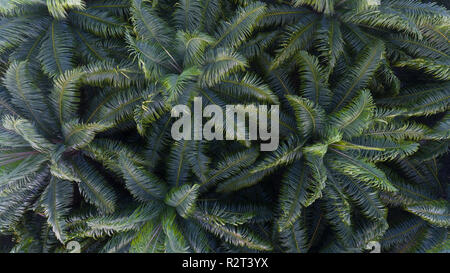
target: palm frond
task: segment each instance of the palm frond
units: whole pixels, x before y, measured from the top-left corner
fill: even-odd
[[[237,47],[248,38],[257,24],[257,20],[263,15],[266,9],[266,4],[256,1],[242,8],[239,8],[235,15],[229,22],[225,22],[220,26],[219,30],[216,35],[216,41],[212,46],[217,48],[224,47],[235,48]]]
[[[56,236],[60,241],[64,242],[66,237],[66,225],[64,217],[68,214],[72,200],[73,192],[73,186],[69,182],[61,180],[51,179],[49,184],[44,192],[42,196],[42,204],[44,207],[48,222]]]
[[[60,21],[54,20],[49,27],[39,50],[38,58],[42,65],[45,72],[51,76],[56,76],[76,67],[74,61],[75,56],[74,52],[75,48],[75,41],[69,24],[65,21]]]
[[[123,174],[125,181],[127,189],[131,192],[136,199],[142,201],[155,200],[159,200],[163,199],[166,191],[166,187],[162,181],[152,173],[148,172],[141,166],[136,165],[124,152],[119,157],[119,163],[120,169]]]

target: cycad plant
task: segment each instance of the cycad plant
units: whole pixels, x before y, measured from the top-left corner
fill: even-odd
[[[406,0],[296,0],[292,1],[148,0],[11,0],[0,6],[0,115],[0,239],[11,242],[1,245],[1,251],[20,252],[67,252],[73,241],[80,243],[82,252],[361,252],[372,242],[380,242],[382,252],[449,252],[449,183],[442,166],[448,164],[450,71],[450,18],[447,8],[430,1]],[[193,108],[195,98],[200,98],[204,105],[217,105],[224,109],[227,104],[280,105],[280,145],[274,152],[259,151],[260,140],[174,140],[171,135],[173,106],[181,104]]]

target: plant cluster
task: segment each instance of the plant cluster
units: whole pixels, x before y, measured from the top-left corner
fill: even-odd
[[[0,252],[66,252],[66,243],[77,240],[85,252],[363,252],[370,241],[379,241],[383,252],[444,252],[450,250],[450,187],[447,167],[450,138],[450,16],[444,1],[394,0],[259,0],[0,0]],[[280,147],[272,152],[259,152],[260,141],[222,141],[174,140],[171,136],[171,107],[180,104],[191,106],[195,97],[201,97],[203,105],[215,104],[224,107],[228,104],[280,105]]]

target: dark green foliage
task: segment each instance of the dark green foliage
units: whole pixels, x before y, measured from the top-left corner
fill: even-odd
[[[0,1],[0,252],[67,252],[68,242],[79,241],[83,252],[310,252],[363,252],[370,241],[379,241],[383,252],[448,252],[450,219],[449,149],[450,141],[450,15],[444,1],[394,0],[295,0],[291,1],[149,0],[22,0]],[[203,105],[216,104],[223,108],[228,104],[280,105],[280,145],[274,152],[259,152],[260,141],[215,141],[173,140],[170,131],[174,120],[170,113],[173,106],[183,103],[192,109],[194,97],[201,97]]]

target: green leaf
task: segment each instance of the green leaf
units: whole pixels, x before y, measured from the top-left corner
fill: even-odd
[[[46,0],[46,3],[49,11],[51,15],[55,18],[59,19],[63,19],[67,17],[67,10],[74,9],[84,9],[84,2],[81,0]]]
[[[234,226],[230,226],[225,224],[221,224],[215,221],[210,221],[210,218],[208,214],[204,212],[195,212],[194,216],[202,227],[213,234],[231,244],[238,246],[245,247],[258,250],[267,251],[271,250],[272,246],[267,242],[262,239],[257,235],[253,233],[244,227]]]
[[[339,111],[332,114],[330,118],[330,123],[341,131],[343,132],[344,136],[348,137],[357,136],[359,135],[369,126],[374,114],[374,107],[372,96],[368,90],[363,90],[358,97],[354,98],[348,105]]]
[[[162,79],[162,83],[168,93],[168,103],[171,103],[177,101],[178,97],[186,90],[188,86],[194,82],[199,74],[200,74],[200,70],[196,67],[191,67],[184,70],[179,74],[170,74],[166,76]]]
[[[376,221],[384,221],[387,211],[384,205],[378,195],[377,191],[373,189],[369,186],[347,176],[335,174],[329,174],[329,180],[336,185],[340,185],[344,193],[349,200],[355,204],[360,208],[362,213],[367,217]]]
[[[278,230],[281,232],[291,227],[297,220],[300,216],[303,207],[308,207],[316,200],[322,196],[321,190],[325,187],[326,171],[322,161],[322,157],[309,154],[306,160],[297,161],[291,166],[282,181],[280,196],[280,215],[278,219]]]
[[[401,90],[400,94],[394,97],[382,98],[376,102],[386,106],[402,108],[406,110],[402,115],[413,116],[432,115],[447,110],[450,99],[450,82],[443,82],[445,83],[424,84],[408,87]]]
[[[302,157],[302,145],[297,139],[293,138],[286,139],[288,140],[282,142],[278,149],[274,151],[269,155],[264,158],[262,162],[257,165],[251,172],[255,174],[262,171],[270,170],[274,168],[284,166],[290,164],[295,161]]]
[[[329,15],[333,15],[334,13],[335,4],[336,0],[294,0],[293,2],[294,6],[308,5],[312,7],[315,10],[321,13],[323,13]]]
[[[135,56],[139,61],[139,66],[145,74],[146,78],[153,79],[155,80],[173,69],[172,65],[164,50],[156,45],[150,43],[145,40],[134,39],[131,35],[127,34],[126,39],[131,54]]]
[[[116,202],[117,198],[115,190],[113,188],[100,173],[97,169],[84,159],[78,158],[77,160],[71,162],[74,170],[77,175],[81,181],[78,185],[80,191],[85,200],[90,203],[96,206],[99,211],[106,213],[113,213],[116,207]]]
[[[302,97],[306,98],[315,104],[325,108],[331,101],[332,94],[328,87],[327,78],[326,74],[323,68],[320,66],[318,58],[314,56],[310,55],[305,51],[301,51],[298,55],[297,59],[300,66],[301,91]]]
[[[202,72],[200,76],[200,82],[202,86],[212,86],[219,83],[229,75],[235,72],[243,70],[248,66],[246,59],[238,53],[228,48],[218,48],[220,49],[212,50],[208,51],[205,56],[203,62],[203,68]]]
[[[320,54],[321,58],[327,61],[328,65],[328,73],[331,73],[337,62],[337,61],[344,51],[344,41],[343,36],[341,30],[341,23],[337,20],[330,20],[322,20],[320,28],[318,29],[317,40],[317,45],[316,47]]]
[[[75,41],[72,34],[72,30],[67,22],[54,20],[51,24],[43,41],[39,51],[38,58],[42,65],[45,72],[51,76],[56,76],[65,72],[75,67],[74,56],[75,58]]]
[[[133,253],[159,253],[163,252],[164,246],[164,239],[165,235],[161,224],[157,224],[152,221],[148,221],[142,228],[136,236],[131,243],[130,252]]]
[[[64,218],[68,215],[72,201],[73,195],[73,187],[71,183],[66,181],[55,179],[50,179],[50,182],[42,196],[42,204],[45,210],[45,215],[47,216],[47,220],[53,231],[58,239],[59,240],[64,243],[66,239],[66,223]]]
[[[325,112],[322,108],[309,100],[305,98],[297,97],[299,96],[288,95],[287,98],[290,104],[293,108],[295,112],[296,121],[298,130],[303,137],[306,138],[319,134],[324,130]]]
[[[191,31],[195,30],[199,27],[201,19],[203,19],[201,15],[202,9],[202,1],[198,0],[182,0],[176,3],[176,9],[173,16],[178,28],[179,29],[187,31]]]
[[[363,137],[352,138],[351,142],[344,141],[338,142],[332,145],[341,150],[347,151],[360,156],[368,159],[375,162],[378,161],[383,161],[392,160],[397,158],[400,159],[405,157],[411,155],[417,151],[419,147],[418,143],[407,141],[401,141],[395,142],[388,139],[368,137],[369,136],[361,136]]]
[[[154,221],[160,216],[162,209],[161,203],[157,202],[147,202],[141,205],[132,204],[111,214],[107,215],[90,214],[81,218],[69,219],[69,221],[82,221],[87,227],[80,236],[99,237],[114,234],[114,233],[118,234],[122,232],[135,231],[140,229],[148,222]]]
[[[309,247],[308,240],[308,234],[306,229],[305,224],[302,218],[300,218],[292,224],[289,228],[280,233],[280,239],[281,243],[286,250],[290,253],[306,253]]]
[[[281,43],[282,48],[278,50],[276,58],[273,61],[270,68],[272,70],[278,67],[284,63],[288,60],[300,50],[306,50],[310,45],[317,23],[317,16],[309,14],[305,16],[301,16],[299,22],[293,26],[289,26],[287,29],[287,33],[284,35],[282,45]]]
[[[11,97],[10,101],[14,111],[22,115],[26,118],[35,122],[39,127],[47,133],[52,134],[50,128],[54,127],[52,118],[49,114],[47,102],[43,91],[38,88],[33,81],[29,70],[29,66],[28,62],[24,61],[19,63],[15,62],[10,65],[4,77],[4,84],[8,91]]]
[[[335,154],[331,162],[332,165],[331,168],[341,173],[353,178],[363,181],[376,188],[386,191],[392,192],[396,192],[397,190],[390,182],[386,176],[384,172],[377,168],[374,164],[352,156],[345,153],[332,148],[328,149]]]
[[[209,178],[204,182],[201,183],[202,186],[208,186],[217,182],[218,181],[228,178],[233,175],[237,173],[242,169],[249,166],[254,163],[259,154],[256,149],[252,149],[245,151],[236,153],[224,156],[222,160],[218,161],[217,166],[211,170]]]
[[[253,98],[259,101],[274,104],[278,104],[278,98],[262,80],[257,75],[248,73],[243,75],[234,75],[228,78],[222,79],[217,87],[219,91],[229,95],[231,95],[248,100],[253,99]]]
[[[213,47],[234,48],[238,47],[242,43],[249,37],[256,25],[258,18],[263,15],[266,9],[266,5],[263,3],[257,1],[250,4],[243,8],[239,8],[234,17],[228,22],[223,22],[216,36],[217,40],[213,45]]]
[[[121,88],[129,88],[133,84],[140,83],[144,78],[144,73],[140,71],[138,66],[132,63],[126,62],[121,63],[117,64],[113,61],[106,61],[102,62],[91,62],[83,69],[85,73],[82,79],[83,83],[93,86],[103,87],[105,85],[110,85],[114,87]]]
[[[190,164],[194,174],[198,177],[201,182],[205,182],[209,176],[210,170],[209,166],[211,159],[206,153],[206,146],[203,142],[199,141],[194,141],[190,143],[191,146],[187,155],[187,159]]]
[[[406,140],[404,139],[418,140],[426,137],[426,135],[429,135],[429,128],[423,125],[418,123],[408,122],[399,122],[391,121],[386,123],[382,122],[375,122],[372,126],[365,130],[363,134],[366,136],[381,138],[387,138],[395,140]]]
[[[205,52],[207,46],[215,40],[207,34],[198,31],[190,32],[178,31],[176,36],[178,43],[177,48],[180,54],[184,56],[184,66],[198,65],[199,61]]]
[[[120,17],[115,16],[103,10],[86,8],[88,9],[82,10],[72,10],[70,13],[70,18],[72,23],[77,26],[96,35],[100,36],[109,37],[114,37],[121,36],[124,34],[126,26]]]
[[[13,163],[17,162],[19,163],[11,167],[7,166],[4,161],[2,164],[2,169],[0,177],[0,187],[8,188],[9,187],[14,188],[15,186],[23,184],[23,182],[27,182],[28,179],[34,179],[36,172],[41,171],[43,166],[47,161],[47,159],[44,155],[31,152],[24,152],[19,159],[15,159]],[[8,164],[9,160],[6,162]]]
[[[185,253],[189,252],[189,247],[175,219],[176,215],[173,211],[168,211],[163,215],[162,224],[164,232],[166,235],[164,244],[166,253]]]
[[[337,85],[334,89],[334,94],[332,103],[334,111],[340,110],[351,100],[356,96],[361,89],[365,88],[380,64],[380,60],[385,49],[383,43],[379,42],[374,42],[363,49],[358,55],[354,64],[346,70],[344,77]]]
[[[444,81],[450,80],[450,65],[449,61],[445,62],[442,62],[424,59],[419,58],[405,61],[401,61],[395,64],[395,66],[400,67],[406,67],[422,71],[436,79]]]
[[[23,137],[23,139],[27,141],[33,149],[42,153],[49,153],[55,149],[56,145],[52,143],[39,133],[34,124],[29,121],[25,119],[12,117],[13,116],[5,116],[3,119],[2,124],[4,128],[14,132]]]
[[[55,78],[54,83],[54,88],[51,93],[51,99],[53,104],[54,110],[59,120],[61,127],[65,122],[69,122],[73,119],[77,117],[77,113],[79,109],[80,99],[79,82],[84,73],[80,69],[75,69],[66,72]]]
[[[410,212],[420,217],[426,221],[434,225],[442,227],[450,227],[450,206],[448,202],[444,200],[434,200],[432,201],[425,201],[415,204],[407,206],[405,209]]]
[[[166,195],[165,202],[167,204],[170,206],[175,207],[179,215],[185,218],[192,214],[195,209],[196,202],[199,192],[198,193],[200,185],[196,184],[192,185],[185,184],[185,185],[171,189],[169,193]]]
[[[140,90],[136,88],[128,88],[130,89],[105,90],[91,99],[86,112],[86,123],[90,123],[95,122],[108,124],[112,122],[117,124],[126,120],[132,120],[136,106],[141,104],[145,95],[149,93],[152,89],[149,88],[144,90]]]
[[[87,145],[95,138],[96,134],[103,131],[107,129],[111,126],[110,124],[94,123],[88,123],[86,124],[80,123],[76,120],[73,120],[63,124],[62,129],[65,139],[65,144],[69,147],[74,149],[78,149],[82,148]]]
[[[127,189],[132,193],[135,198],[141,201],[158,200],[162,200],[164,197],[166,191],[166,187],[162,181],[158,177],[151,173],[146,171],[142,166],[139,166],[132,161],[125,153],[121,153],[119,157],[119,167],[123,174],[126,184]]]
[[[146,1],[138,0],[131,0],[132,8],[132,14],[133,24],[136,31],[140,37],[151,41],[153,40],[162,47],[167,45],[169,41],[170,30],[166,24],[156,13],[154,9],[147,5]]]
[[[409,34],[418,38],[421,39],[422,37],[421,33],[417,26],[406,18],[395,11],[391,12],[387,9],[370,8],[358,12],[354,12],[350,11],[343,14],[341,18],[344,22],[359,25],[363,27],[368,27],[378,29],[389,29]]]
[[[189,163],[187,159],[187,155],[189,151],[190,141],[182,140],[174,142],[169,155],[168,164],[167,169],[168,167],[167,175],[169,184],[174,186],[178,186],[182,185],[188,181],[189,169]]]

